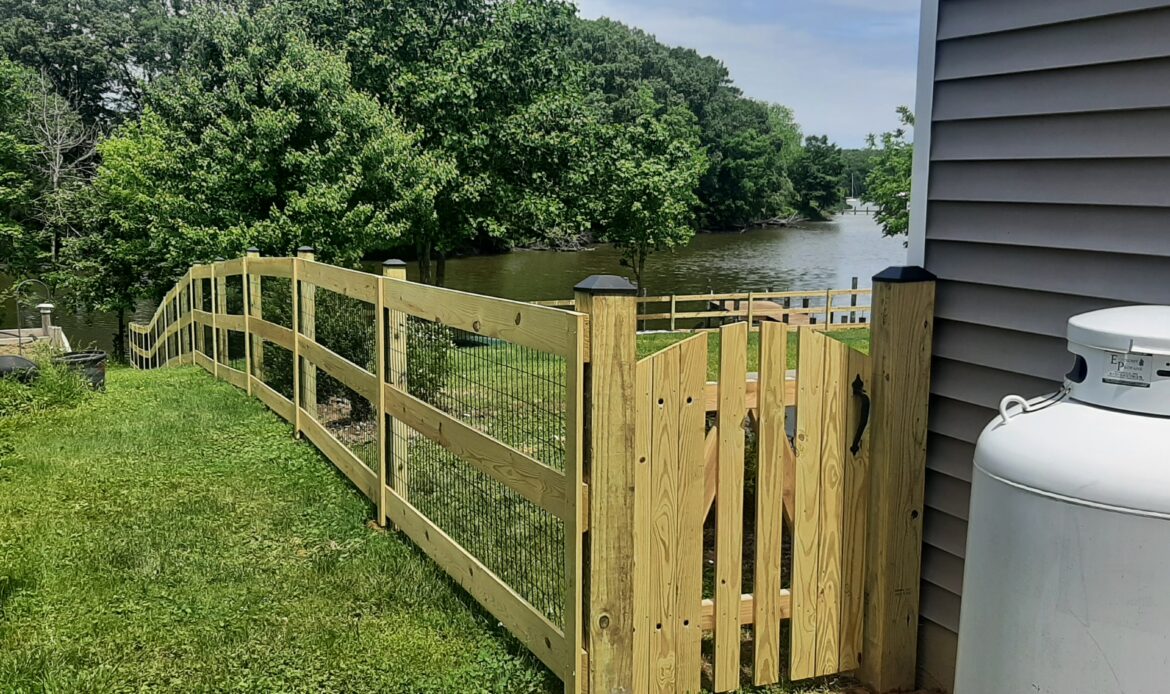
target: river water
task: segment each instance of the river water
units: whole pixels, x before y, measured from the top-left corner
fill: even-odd
[[[844,214],[828,222],[749,230],[742,233],[698,234],[688,246],[673,252],[653,253],[646,266],[646,291],[653,295],[760,290],[789,291],[849,288],[852,277],[858,277],[861,288],[869,287],[872,275],[888,266],[905,264],[906,252],[901,238],[884,238],[870,215]],[[453,259],[448,262],[447,286],[457,289],[521,300],[571,298],[573,285],[592,274],[631,274],[618,264],[619,253],[605,245],[581,252],[519,251],[506,254]],[[53,321],[64,328],[75,349],[92,346],[110,351],[117,318],[109,314],[74,314],[58,311]],[[39,326],[39,318],[31,306],[39,302],[41,294],[34,291],[20,312],[22,327]],[[0,330],[16,327],[16,305],[10,300],[0,305]],[[148,318],[154,307],[143,302],[135,316]],[[0,292],[10,287],[10,280],[0,274]],[[414,279],[416,270],[411,264],[407,275]]]

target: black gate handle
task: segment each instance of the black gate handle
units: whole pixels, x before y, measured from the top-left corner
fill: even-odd
[[[865,385],[860,376],[857,376],[852,384],[853,394],[861,399],[861,408],[859,424],[850,451],[855,457],[861,449],[861,444],[864,433],[867,427],[870,413],[871,403],[870,398],[865,390]]]

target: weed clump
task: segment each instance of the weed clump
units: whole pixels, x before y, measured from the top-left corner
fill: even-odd
[[[36,375],[26,378],[6,377],[0,378],[0,418],[24,414],[34,414],[51,410],[74,407],[91,396],[92,390],[88,381],[81,373],[64,365],[54,363],[55,352],[47,348],[33,350],[27,357],[37,365]]]

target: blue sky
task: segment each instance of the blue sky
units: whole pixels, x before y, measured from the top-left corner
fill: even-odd
[[[897,128],[896,106],[914,104],[919,0],[576,0],[582,16],[590,18],[605,16],[647,30],[664,43],[689,47],[723,60],[737,85],[750,97],[781,103],[791,107],[806,134],[826,134],[845,148],[863,146],[866,134]]]

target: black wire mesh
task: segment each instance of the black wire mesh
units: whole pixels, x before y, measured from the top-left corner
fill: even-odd
[[[259,314],[263,319],[286,328],[292,329],[292,303],[291,282],[290,278],[272,277],[259,277],[261,304]]]
[[[262,346],[263,359],[262,366],[257,371],[261,380],[289,400],[293,400],[293,352],[278,345],[265,341]]]
[[[226,306],[226,313],[230,315],[242,315],[244,312],[244,284],[243,275],[231,275],[224,278],[221,286],[224,292],[224,296],[221,305]]]
[[[551,467],[565,469],[566,362],[558,356],[410,316],[406,339],[406,390],[462,422],[501,441]],[[393,429],[393,447],[405,447],[407,464],[404,479],[408,501],[555,623],[563,623],[564,585],[564,528],[560,520],[434,442],[401,425]],[[390,364],[402,362],[402,343],[388,338]]]
[[[221,361],[228,366],[241,371],[245,371],[247,367],[246,353],[246,335],[242,332],[226,330],[226,342],[227,350]]]

